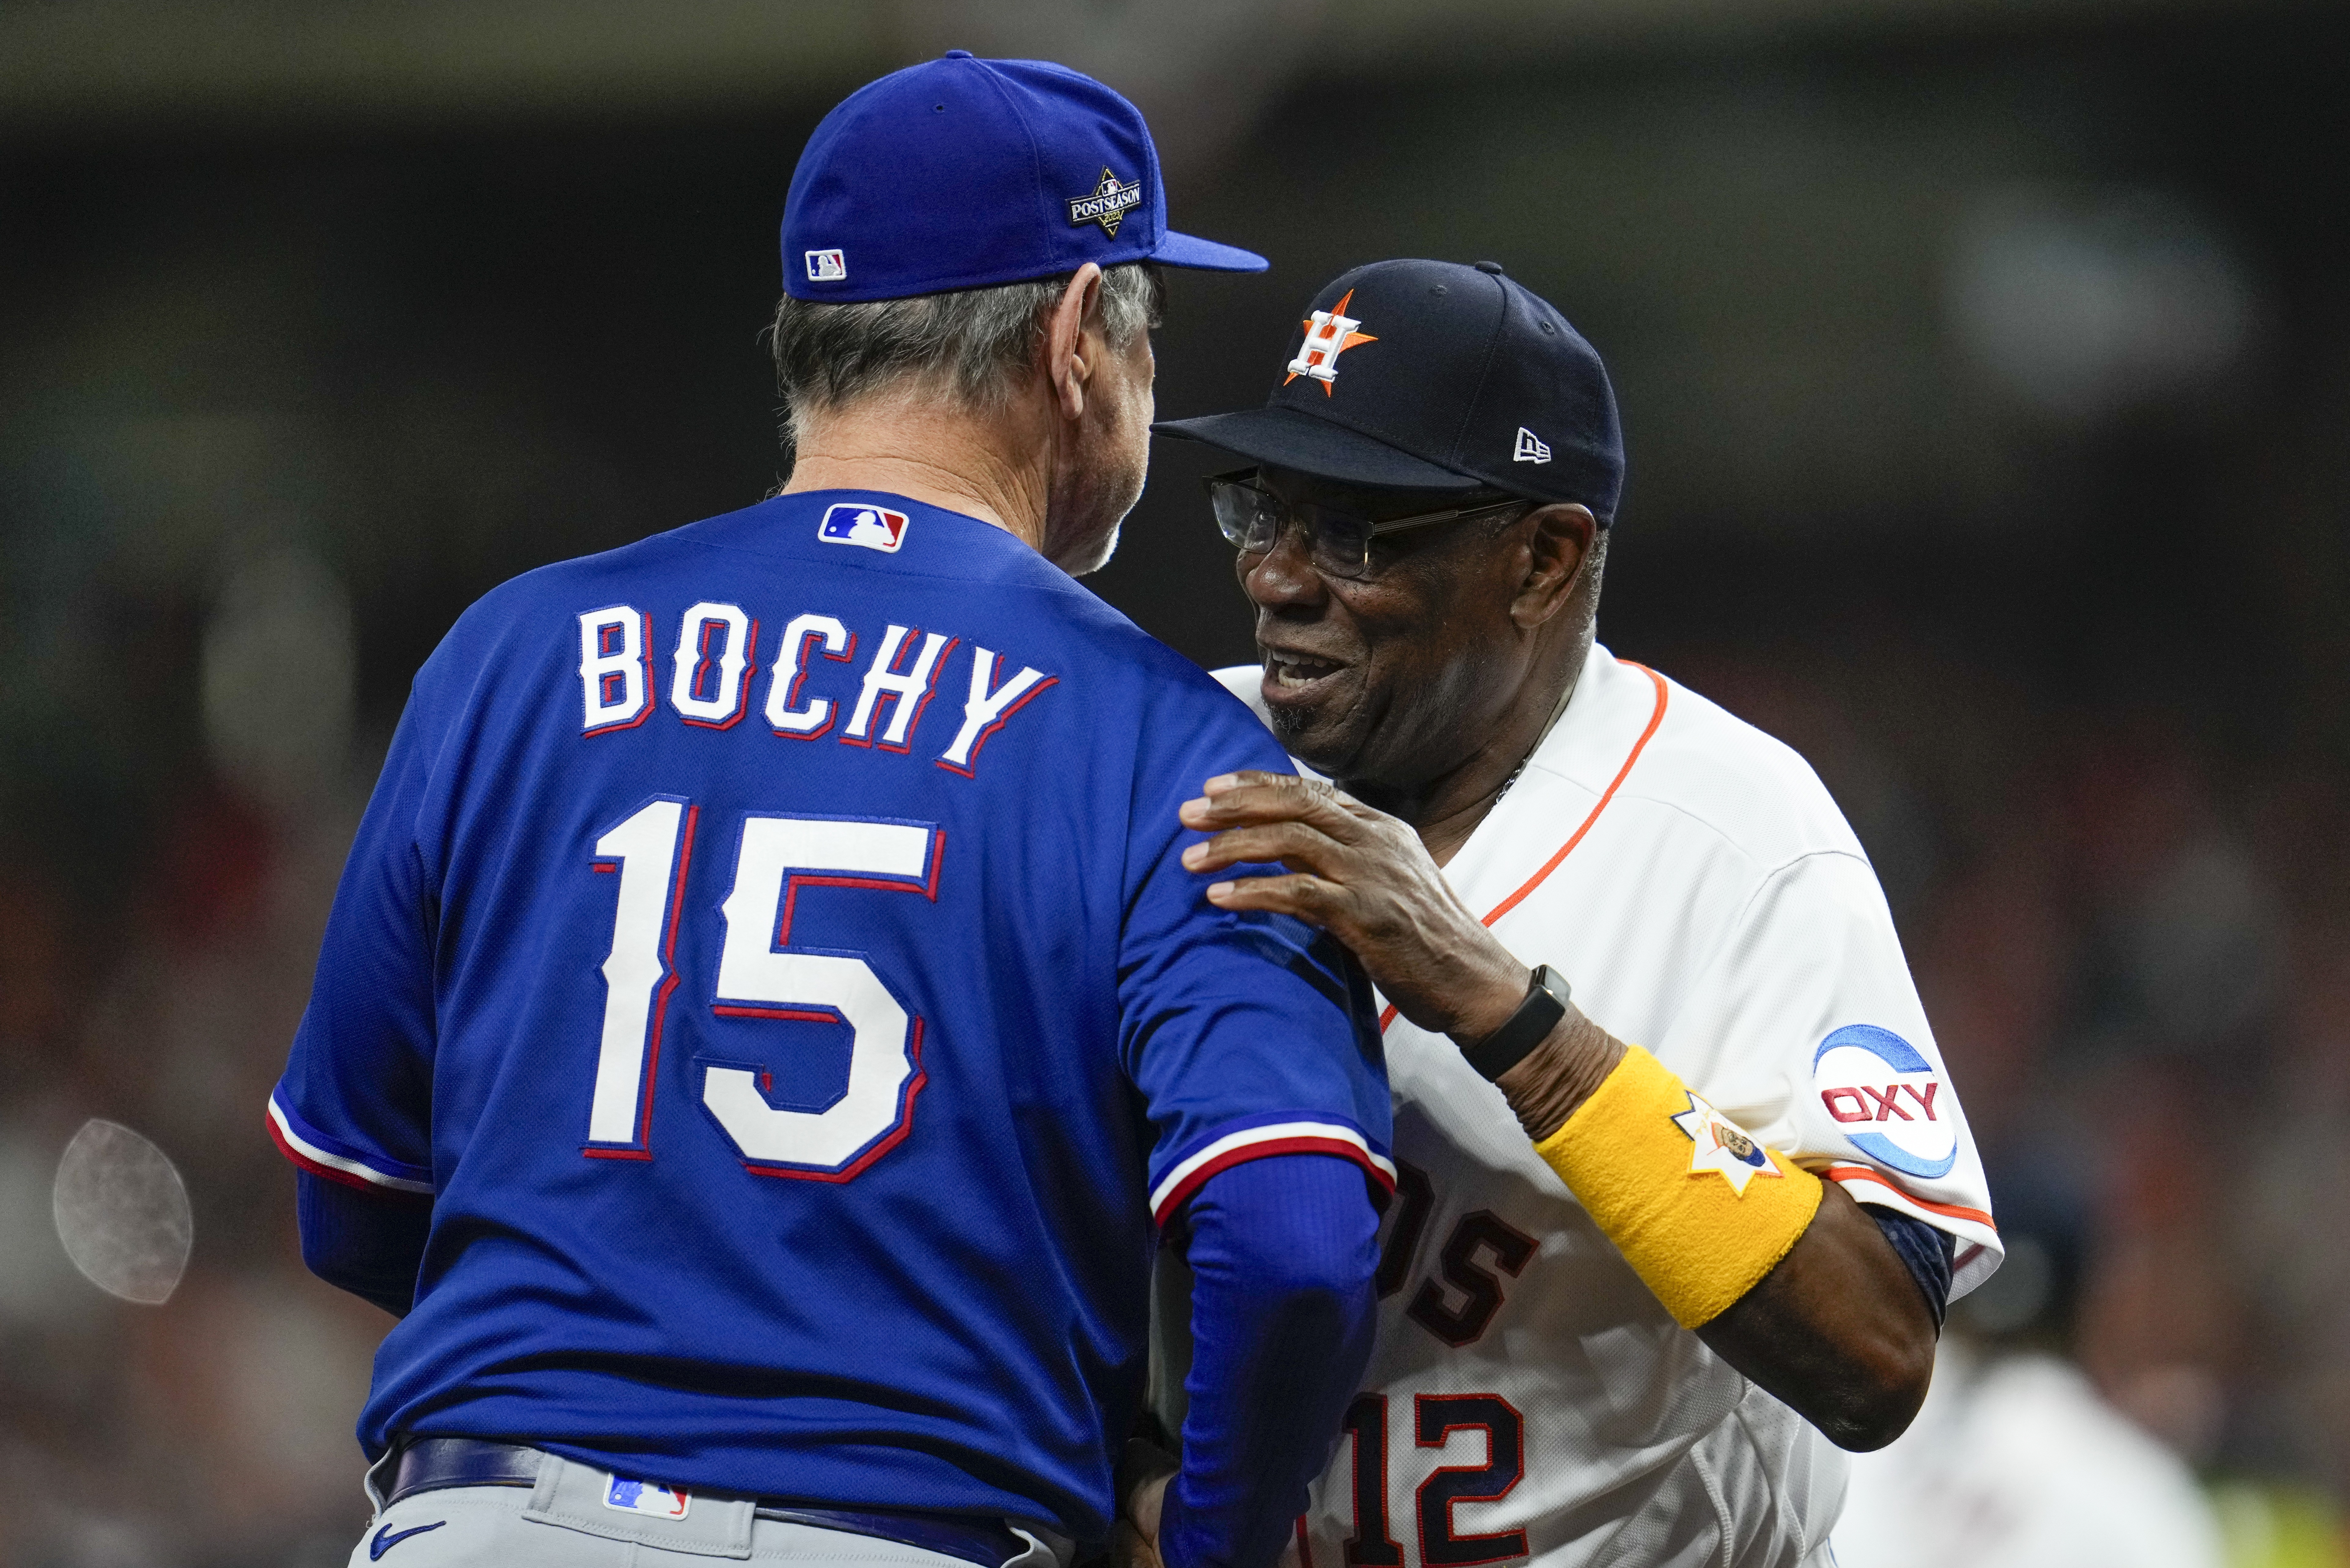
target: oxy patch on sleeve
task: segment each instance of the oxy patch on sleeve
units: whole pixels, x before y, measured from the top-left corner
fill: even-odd
[[[1814,1054],[1814,1086],[1827,1115],[1838,1124],[1852,1147],[1887,1168],[1922,1179],[1942,1179],[1955,1168],[1959,1155],[1954,1104],[1936,1064],[1897,1033],[1873,1024],[1850,1024],[1828,1033]]]

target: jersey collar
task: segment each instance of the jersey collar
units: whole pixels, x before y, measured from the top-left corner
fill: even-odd
[[[1477,915],[1491,924],[1543,877],[1549,875],[1597,825],[1630,778],[1633,765],[1661,722],[1668,701],[1668,683],[1645,667],[1617,659],[1605,646],[1594,642],[1566,707],[1534,750],[1518,781],[1479,825],[1446,869],[1448,878]]]

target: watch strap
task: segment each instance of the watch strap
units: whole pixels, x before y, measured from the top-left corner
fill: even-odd
[[[1490,1082],[1497,1079],[1544,1041],[1565,1014],[1573,994],[1568,981],[1545,964],[1534,969],[1527,993],[1515,1011],[1501,1027],[1462,1054],[1471,1066]]]

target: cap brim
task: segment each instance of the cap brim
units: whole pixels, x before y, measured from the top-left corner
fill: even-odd
[[[1204,442],[1255,461],[1335,481],[1392,488],[1465,491],[1485,487],[1485,482],[1441,466],[1343,426],[1285,408],[1271,406],[1254,410],[1155,423],[1154,433]]]
[[[1253,252],[1186,234],[1170,232],[1163,234],[1159,244],[1149,259],[1168,266],[1231,272],[1263,272],[1270,267],[1267,260]]]

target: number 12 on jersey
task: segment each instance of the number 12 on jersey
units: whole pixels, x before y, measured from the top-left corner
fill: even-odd
[[[754,1174],[834,1181],[851,1179],[905,1137],[923,1079],[920,1062],[923,1028],[859,951],[790,947],[797,893],[806,886],[920,893],[936,902],[942,833],[929,824],[786,814],[753,814],[743,821],[731,891],[721,909],[725,929],[711,1012],[721,1017],[845,1026],[851,1032],[847,1091],[823,1110],[794,1110],[769,1103],[773,1069],[763,1061],[698,1058],[702,1105]],[[606,992],[585,1154],[604,1158],[650,1159],[650,1133],[664,1023],[679,979],[674,954],[700,811],[689,801],[658,797],[596,839],[594,869],[619,877],[611,945],[601,969]]]
[[[1483,1434],[1483,1463],[1440,1465],[1411,1492],[1409,1518],[1416,1530],[1420,1568],[1470,1568],[1528,1556],[1528,1540],[1523,1529],[1493,1532],[1464,1532],[1453,1513],[1458,1505],[1499,1502],[1515,1488],[1523,1474],[1523,1421],[1519,1410],[1497,1394],[1419,1394],[1412,1399],[1410,1436],[1418,1449],[1444,1449],[1458,1433]],[[1390,1521],[1389,1399],[1383,1394],[1365,1393],[1347,1411],[1342,1426],[1351,1444],[1352,1529],[1341,1547],[1344,1568],[1402,1568],[1407,1557]],[[1301,1529],[1302,1568],[1325,1568],[1312,1561]]]

